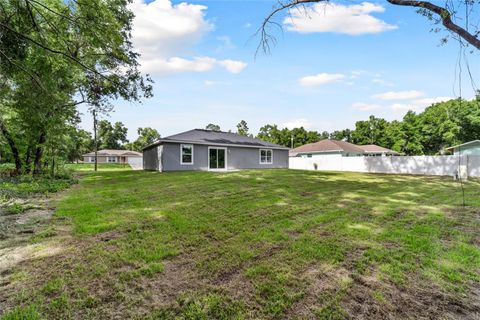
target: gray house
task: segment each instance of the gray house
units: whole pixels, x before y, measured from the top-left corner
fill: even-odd
[[[164,138],[148,146],[143,149],[143,170],[168,171],[195,170],[225,170],[271,168],[288,168],[288,148],[260,140],[232,133],[199,129],[195,129]]]

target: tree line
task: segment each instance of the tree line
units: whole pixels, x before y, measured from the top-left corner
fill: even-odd
[[[327,138],[345,141],[360,145],[373,144],[388,148],[407,155],[430,155],[441,154],[445,148],[473,140],[480,139],[480,95],[471,100],[456,99],[431,105],[422,112],[418,113],[409,110],[400,121],[396,120],[390,121],[371,115],[368,120],[356,121],[354,129],[337,130],[330,133],[326,132],[308,131],[303,128],[297,128],[290,130],[285,128],[280,129],[275,125],[266,125],[261,128],[257,137],[261,139],[285,146],[291,147],[293,138],[293,148]]]
[[[444,153],[444,148],[473,140],[480,139],[480,95],[471,100],[457,99],[433,104],[420,113],[408,111],[400,121],[396,120],[390,121],[371,115],[368,120],[356,121],[354,129],[337,130],[332,132],[323,131],[307,130],[303,127],[290,129],[282,128],[275,124],[267,124],[261,127],[256,138],[284,146],[296,148],[305,144],[317,142],[323,139],[332,139],[345,141],[359,145],[374,144],[391,149],[406,155],[432,155]],[[249,133],[247,124],[243,119],[237,126],[237,133],[254,137]],[[220,126],[210,123],[205,129],[220,130]]]

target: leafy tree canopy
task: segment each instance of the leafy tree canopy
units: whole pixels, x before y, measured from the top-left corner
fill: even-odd
[[[217,131],[221,131],[220,126],[216,124],[209,123],[206,127],[207,130]]]
[[[141,151],[143,147],[153,143],[161,138],[159,132],[155,129],[148,127],[144,127],[146,128],[138,128],[137,132],[139,136],[138,137],[134,142],[128,143],[124,145],[124,148],[128,150]]]

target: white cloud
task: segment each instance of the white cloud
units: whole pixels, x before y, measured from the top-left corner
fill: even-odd
[[[381,5],[368,2],[353,5],[329,4],[318,3],[308,7],[296,10],[283,21],[289,31],[294,31],[302,33],[323,32],[331,32],[354,35],[378,33],[395,29],[397,26],[389,24],[371,15],[373,13],[382,13],[386,9]]]
[[[191,54],[191,48],[202,39],[204,35],[214,29],[214,25],[205,19],[206,6],[186,3],[172,4],[171,0],[157,0],[147,3],[143,0],[136,0],[129,6],[135,15],[132,32],[132,40],[135,48],[141,55],[140,60],[142,72],[162,75],[183,72],[208,72],[216,66],[224,67],[228,72],[237,73],[244,69],[247,64],[241,61],[220,60],[210,57],[183,58]],[[227,39],[223,38],[224,44]]]
[[[373,80],[372,78],[372,82],[376,84],[379,84],[383,86],[392,87],[394,86],[394,84],[383,79],[379,78],[374,78]]]
[[[142,56],[147,59],[160,55],[164,57],[183,53],[190,48],[192,44],[196,43],[208,32],[214,29],[214,25],[205,20],[205,14],[206,6],[183,3],[173,5],[170,0],[156,0],[147,4],[144,0],[136,0],[129,6],[135,15],[132,33],[134,46],[141,51]]]
[[[435,97],[431,98],[427,98],[412,100],[411,102],[407,103],[401,103],[391,104],[390,109],[397,113],[402,113],[402,114],[408,111],[422,112],[425,108],[435,103],[437,103],[450,100],[453,98],[450,97]]]
[[[244,25],[245,28],[251,28],[252,27],[252,23],[248,22],[247,21]]]
[[[352,109],[363,111],[369,111],[381,108],[381,106],[376,104],[370,104],[358,102],[359,103],[355,103],[352,105]]]
[[[220,36],[216,39],[222,43],[217,47],[216,51],[218,52],[222,51],[235,49],[236,47],[232,41],[230,37],[226,36]]]
[[[240,61],[225,59],[227,60],[224,60],[218,61],[218,64],[224,67],[228,71],[235,74],[240,73],[247,65],[247,63]]]
[[[447,97],[439,96],[441,97],[428,98],[418,99],[413,102],[418,105],[422,105],[426,107],[436,103],[447,101],[452,99],[451,97]]]
[[[346,77],[344,76],[346,75],[337,73],[335,74],[324,73],[320,73],[320,74],[310,76],[306,76],[299,79],[299,84],[303,86],[319,86],[331,83],[333,83],[338,82]]]
[[[282,127],[284,127],[290,129],[304,127],[305,129],[309,129],[312,128],[312,124],[309,120],[304,118],[299,118],[301,119],[296,119],[288,121],[284,123],[282,123]]]
[[[218,66],[224,67],[229,73],[239,73],[248,65],[240,61],[226,60],[219,60],[209,57],[195,57],[191,59],[186,59],[178,57],[172,57],[170,58],[163,58],[149,59],[143,67],[148,69],[148,72],[157,75],[166,75],[185,72],[206,72],[211,70],[215,67]]]
[[[206,86],[213,86],[217,84],[219,82],[210,80],[206,80],[202,83]]]
[[[372,98],[380,100],[410,100],[422,97],[424,96],[424,93],[420,91],[412,90],[408,90],[410,91],[391,91],[379,94],[373,95]]]

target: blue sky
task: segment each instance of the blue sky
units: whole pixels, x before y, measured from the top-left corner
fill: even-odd
[[[154,97],[139,104],[115,101],[116,109],[108,118],[111,122],[122,121],[129,129],[129,139],[135,139],[137,127],[154,127],[164,136],[195,128],[203,128],[209,123],[219,124],[223,130],[233,129],[240,120],[246,120],[252,133],[256,134],[261,126],[268,124],[291,127],[301,125],[309,129],[320,131],[353,128],[356,121],[366,119],[371,114],[391,120],[400,118],[409,109],[420,111],[432,102],[458,96],[458,69],[456,65],[460,46],[454,41],[440,47],[440,39],[446,33],[431,33],[432,23],[416,13],[413,9],[389,5],[384,1],[332,1],[328,7],[307,7],[308,13],[293,12],[290,17],[282,13],[274,19],[284,27],[284,33],[271,29],[278,41],[269,55],[261,53],[255,57],[255,51],[260,39],[255,36],[255,32],[276,1],[191,1],[185,2],[161,0],[146,3],[142,0],[138,0],[131,6],[137,17],[134,24],[134,44],[142,56],[142,71],[150,73],[154,81]],[[479,54],[466,54],[474,77],[480,75]],[[464,65],[462,95],[471,99],[474,91],[467,78]],[[85,128],[91,130],[91,119],[86,113],[81,124]]]

